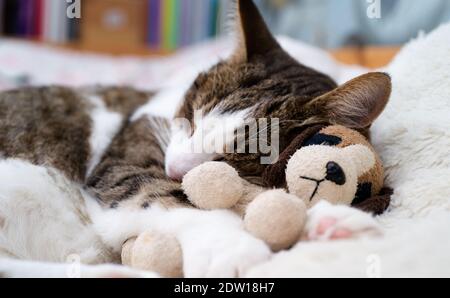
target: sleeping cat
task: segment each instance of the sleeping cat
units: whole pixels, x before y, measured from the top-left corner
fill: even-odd
[[[193,143],[214,139],[214,134],[224,134],[215,127],[224,122],[232,135],[250,119],[279,118],[279,151],[283,150],[299,132],[314,124],[340,124],[365,133],[387,104],[391,88],[389,76],[381,73],[370,73],[339,87],[327,76],[300,64],[286,53],[270,33],[253,2],[249,0],[237,1],[238,47],[232,56],[198,77],[186,93],[175,117],[186,119],[190,125],[186,126],[160,117],[151,110],[152,94],[126,88],[104,88],[72,89],[60,87],[25,88],[0,94],[0,259],[0,276],[100,277],[145,276],[144,273],[112,265],[96,265],[118,263],[121,246],[128,239],[146,230],[155,229],[177,235],[183,250],[185,277],[225,277],[242,276],[249,268],[269,258],[271,253],[264,243],[243,231],[239,217],[228,211],[200,211],[192,207],[180,187],[180,181],[187,172],[203,162],[214,160],[227,162],[236,168],[244,179],[258,183],[266,165],[260,163],[261,153],[200,153],[191,151]],[[306,234],[326,233],[338,225],[351,235],[378,228],[370,215],[353,209],[320,204],[313,210]],[[244,142],[249,143],[254,136],[247,134]],[[203,118],[193,117],[201,109]],[[350,216],[352,225],[343,224]]]

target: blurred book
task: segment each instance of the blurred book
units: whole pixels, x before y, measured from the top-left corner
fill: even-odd
[[[2,35],[17,37],[32,38],[54,43],[61,43],[69,41],[76,38],[78,32],[76,19],[71,19],[67,17],[67,8],[69,4],[65,1],[45,0],[0,0],[0,28]]]
[[[106,40],[109,46],[115,42],[124,44],[124,39],[140,44],[135,46],[148,47],[159,50],[170,51],[209,39],[223,32],[228,13],[233,1],[227,0],[103,0],[82,0],[83,12],[81,19],[72,19],[67,16],[67,9],[71,3],[64,0],[0,0],[0,33],[4,36],[8,36],[34,39],[54,43],[64,43],[81,40],[87,35],[90,41],[100,43]],[[127,34],[134,38],[125,38]],[[111,30],[108,26],[115,26]]]
[[[232,1],[228,0],[148,0],[148,42],[151,47],[169,50],[196,43],[214,37],[220,33],[219,17],[222,11],[227,9]]]

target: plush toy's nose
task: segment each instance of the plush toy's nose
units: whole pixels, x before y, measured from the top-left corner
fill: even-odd
[[[344,185],[346,182],[346,177],[344,172],[341,166],[335,162],[329,162],[326,167],[326,171],[327,175],[325,179],[329,181],[333,182],[338,185]]]

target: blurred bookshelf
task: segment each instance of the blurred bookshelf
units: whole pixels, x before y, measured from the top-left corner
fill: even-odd
[[[38,43],[60,48],[79,51],[105,53],[115,55],[161,56],[169,54],[180,48],[213,38],[224,33],[232,1],[228,0],[81,0],[81,19],[75,18],[71,19],[67,17],[67,7],[71,4],[64,0],[0,0],[0,30],[2,38],[8,38],[27,42]],[[338,60],[347,64],[357,64],[372,68],[381,67],[389,63],[398,51],[397,47],[372,47],[368,46],[330,50],[331,54]]]
[[[81,18],[68,18],[66,12],[70,4],[64,0],[0,0],[0,30],[2,37],[21,39],[80,50],[119,54],[158,55],[170,53],[180,48],[212,38],[222,33],[231,2],[231,0],[81,0]]]

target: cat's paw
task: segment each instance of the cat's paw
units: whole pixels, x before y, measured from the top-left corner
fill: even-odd
[[[117,265],[100,265],[96,266],[83,266],[80,271],[80,276],[70,276],[70,277],[93,278],[111,279],[134,278],[155,278],[160,277],[156,273],[137,270],[132,269],[128,267]]]
[[[382,229],[372,215],[350,207],[332,205],[325,201],[320,202],[309,211],[307,225],[306,223],[305,237],[307,240],[316,241],[339,240],[346,239],[352,239],[364,237],[373,237],[382,235]]]
[[[261,241],[248,235],[244,235],[246,232],[234,232],[233,235],[229,235],[221,239],[217,238],[208,243],[203,246],[197,246],[198,250],[196,254],[189,259],[185,264],[185,273],[186,277],[210,278],[231,278],[244,276],[248,269],[256,265],[269,259],[271,253],[268,247]]]
[[[231,278],[244,276],[247,271],[254,266],[269,259],[271,255],[271,251],[265,243],[242,230],[236,229],[227,229],[223,231],[210,231],[206,228],[198,231],[199,238],[193,239],[191,243],[183,247],[184,269],[185,277],[192,278]]]

